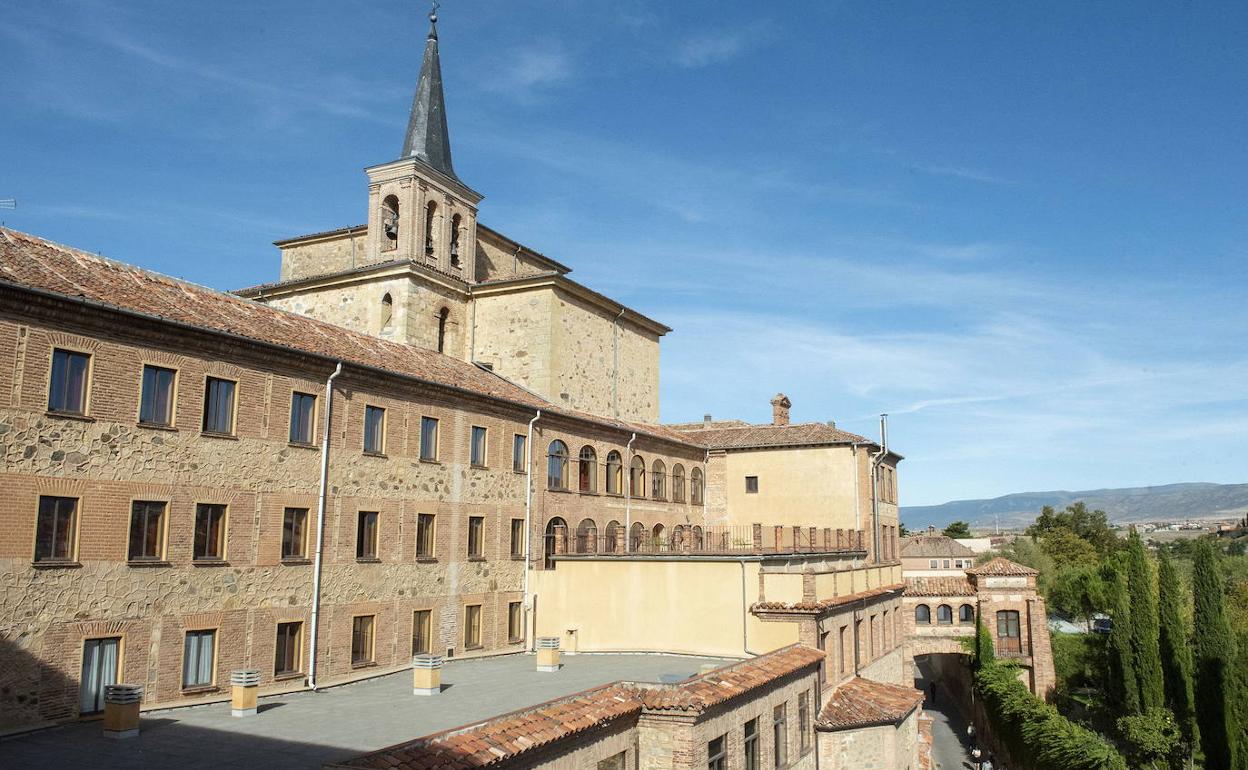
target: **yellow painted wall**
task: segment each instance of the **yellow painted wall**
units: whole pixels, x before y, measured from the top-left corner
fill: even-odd
[[[532,572],[533,589],[536,595],[536,636],[558,636],[567,647],[572,638],[578,651],[609,651],[640,650],[740,657],[747,655],[742,632],[742,619],[746,617],[750,653],[763,653],[798,641],[796,624],[763,622],[743,612],[741,563],[732,561],[578,560],[559,562],[555,570]],[[757,600],[758,563],[745,563],[746,606]]]
[[[711,461],[724,463],[724,499],[729,524],[795,525],[851,529],[866,527],[868,522],[859,522],[855,512],[856,490],[855,456],[850,447],[826,447],[733,451]],[[759,493],[746,493],[745,476],[758,476]],[[869,503],[870,489],[864,486],[857,494]],[[859,461],[867,454],[866,450],[859,448]]]

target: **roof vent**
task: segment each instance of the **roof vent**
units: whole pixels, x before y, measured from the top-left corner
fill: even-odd
[[[836,422],[833,420],[828,420],[826,423],[827,426],[834,429],[836,428]]]
[[[703,420],[704,426],[709,427],[712,423],[712,415],[709,413],[704,414]]]
[[[494,366],[491,362],[477,361],[472,362],[478,367],[487,371],[494,371]]]

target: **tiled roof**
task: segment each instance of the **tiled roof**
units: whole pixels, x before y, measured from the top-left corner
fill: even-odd
[[[619,684],[613,684],[496,717],[485,722],[444,731],[415,740],[395,745],[324,767],[385,770],[453,770],[486,766],[515,758],[596,727],[640,713],[642,705],[632,688]]]
[[[795,644],[777,651],[724,667],[674,685],[645,688],[640,696],[646,708],[656,710],[674,710],[698,713],[808,667],[814,666],[824,661],[824,653],[806,646]]]
[[[870,440],[862,436],[844,431],[823,423],[798,423],[800,424],[776,425],[768,424],[706,429],[679,427],[693,440],[707,445],[713,449],[734,449],[856,443],[874,445]]]
[[[1004,576],[1021,576],[1038,575],[1039,571],[1001,557],[997,557],[983,565],[967,570],[969,575]]]
[[[939,534],[923,534],[906,537],[902,542],[900,553],[903,558],[950,557],[974,557],[975,553],[972,549],[947,536]]]
[[[771,611],[820,612],[865,600],[869,600],[902,591],[905,587],[904,582],[860,592],[830,598],[813,602],[781,602],[767,601],[754,603],[751,609],[755,611]]]
[[[887,724],[894,724],[904,718],[923,702],[924,696],[922,692],[913,688],[879,682],[859,677],[854,677],[837,688],[822,710],[815,725],[817,729],[831,731]]]
[[[810,647],[794,645],[762,656],[735,663],[672,685],[650,685],[619,682],[463,726],[385,748],[324,767],[357,770],[456,770],[488,766],[516,760],[522,767],[529,752],[547,747],[591,729],[640,714],[643,710],[678,711],[693,715],[805,669],[812,669],[824,661],[824,654]]]
[[[88,253],[5,228],[0,228],[0,281],[118,310],[313,355],[331,361],[340,361],[519,405],[680,443],[697,445],[688,435],[659,425],[629,422],[596,416],[554,405],[498,375],[461,360],[429,350],[382,339]]]
[[[974,596],[976,591],[965,577],[912,577],[905,579],[905,596],[929,596],[933,597],[946,596]]]

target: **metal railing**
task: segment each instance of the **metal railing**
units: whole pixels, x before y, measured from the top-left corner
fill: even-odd
[[[604,529],[570,530],[565,526],[554,526],[545,536],[545,551],[548,556],[568,555],[683,554],[752,554],[853,553],[866,551],[866,531],[860,530],[772,525],[696,525],[680,524],[669,527],[661,524],[650,527],[637,523],[629,531],[622,525],[609,526]]]

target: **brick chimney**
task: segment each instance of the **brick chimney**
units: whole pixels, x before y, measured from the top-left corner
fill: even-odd
[[[789,398],[782,393],[778,393],[770,402],[773,408],[773,425],[779,426],[784,425],[788,425],[790,421],[789,412],[792,404]]]

